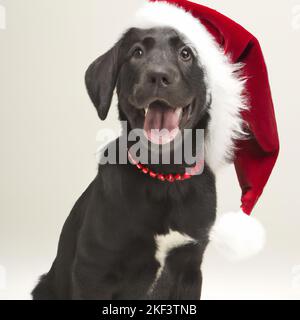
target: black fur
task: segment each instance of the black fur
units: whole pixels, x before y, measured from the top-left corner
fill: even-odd
[[[62,230],[56,258],[50,271],[40,279],[39,283],[32,293],[33,299],[39,300],[74,299],[199,299],[202,285],[201,263],[208,241],[209,231],[215,220],[216,204],[215,178],[209,167],[205,166],[204,173],[186,181],[171,183],[164,183],[141,174],[132,164],[100,165],[96,177],[74,206]],[[209,103],[207,97],[203,71],[197,62],[200,57],[193,56],[189,61],[182,61],[178,55],[184,45],[184,39],[173,30],[164,28],[147,30],[131,29],[123,37],[110,51],[96,60],[89,68],[86,75],[86,83],[88,91],[101,119],[105,119],[111,103],[112,95],[116,85],[119,99],[120,119],[128,122],[130,128],[142,128],[144,119],[143,108],[152,98],[166,99],[173,106],[186,105],[193,100],[193,118],[185,124],[185,128],[206,128],[209,118],[208,113]],[[164,269],[153,291],[149,294],[149,290],[154,280],[160,263],[155,259],[156,245],[154,236],[168,233],[169,229],[184,233],[197,240],[197,244],[189,244],[172,250],[167,257]],[[184,165],[152,165],[156,171],[183,173]],[[142,47],[144,55],[137,58],[134,53],[137,46]],[[159,82],[164,77],[168,86],[161,86]]]

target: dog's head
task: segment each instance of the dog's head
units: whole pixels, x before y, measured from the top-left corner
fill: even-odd
[[[167,137],[173,137],[181,130],[195,128],[207,113],[209,104],[204,70],[200,66],[196,52],[188,43],[185,38],[172,28],[162,28],[142,29],[132,28],[126,32],[114,47],[91,64],[86,74],[86,84],[88,92],[98,112],[100,118],[104,120],[108,113],[115,87],[117,87],[121,120],[127,120],[131,129],[144,129],[150,141],[157,142],[157,138],[153,132],[160,132],[165,129],[172,134]],[[160,134],[158,142],[162,142]]]

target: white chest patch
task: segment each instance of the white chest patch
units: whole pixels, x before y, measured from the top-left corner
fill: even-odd
[[[179,233],[178,231],[174,231],[170,229],[169,228],[169,233],[164,235],[157,235],[155,236],[155,240],[157,248],[155,255],[155,259],[159,262],[160,266],[157,272],[155,280],[150,289],[150,292],[154,289],[155,285],[160,277],[164,268],[167,256],[174,249],[183,246],[187,244],[197,243],[197,240],[194,239],[185,234]]]

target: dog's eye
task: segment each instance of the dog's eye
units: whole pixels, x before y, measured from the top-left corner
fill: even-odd
[[[140,58],[142,57],[144,53],[142,49],[139,47],[135,49],[133,53],[133,56],[136,58]]]
[[[180,52],[180,56],[183,61],[189,61],[192,57],[192,53],[190,48],[186,47],[184,47]]]

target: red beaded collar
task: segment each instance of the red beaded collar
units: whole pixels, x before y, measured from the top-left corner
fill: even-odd
[[[178,174],[163,174],[157,173],[151,170],[144,165],[140,163],[137,162],[130,153],[129,151],[128,154],[129,159],[133,165],[135,165],[138,170],[142,173],[154,179],[156,179],[163,182],[168,182],[172,183],[176,181],[184,181],[192,178],[192,176],[198,175],[203,168],[204,164],[203,160],[199,161],[194,167],[189,170],[190,173]]]

